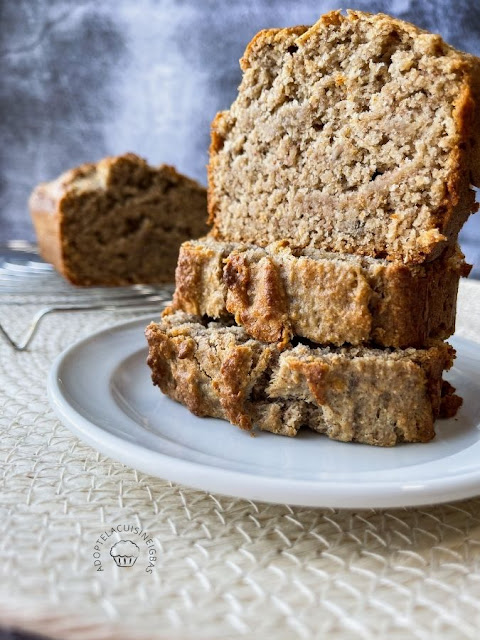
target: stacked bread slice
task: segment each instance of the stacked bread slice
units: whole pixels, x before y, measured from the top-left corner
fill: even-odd
[[[209,169],[209,214],[213,228],[208,237],[183,244],[177,266],[175,299],[161,321],[146,328],[153,382],[197,415],[221,417],[245,429],[258,428],[292,437],[304,426],[335,439],[387,446],[400,442],[425,442],[434,436],[434,420],[440,415],[453,415],[461,402],[441,376],[452,364],[455,352],[444,340],[454,332],[458,280],[470,271],[456,243],[459,229],[476,206],[472,186],[480,183],[480,60],[449,47],[440,38],[385,15],[334,11],[322,17],[314,26],[262,31],[250,42],[241,61],[243,77],[238,96],[229,111],[219,113],[213,122]]]

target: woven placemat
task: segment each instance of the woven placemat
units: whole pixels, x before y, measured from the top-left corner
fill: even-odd
[[[0,340],[0,624],[14,626],[62,639],[232,638],[241,636],[267,638],[477,638],[480,625],[480,498],[428,508],[358,511],[313,509],[256,503],[197,491],[145,475],[101,455],[74,437],[53,415],[46,397],[46,376],[53,358],[74,340],[129,316],[110,313],[71,313],[47,317],[29,352],[17,353]],[[133,567],[118,567],[107,551],[121,536],[122,527],[136,527],[147,534],[156,555],[155,568],[147,573],[147,539],[138,536],[139,557]],[[457,334],[480,341],[480,282],[461,282]],[[14,334],[27,325],[33,306],[23,305],[1,307],[2,324]]]

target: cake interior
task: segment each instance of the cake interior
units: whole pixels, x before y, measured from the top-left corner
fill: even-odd
[[[61,202],[61,231],[64,268],[78,284],[86,285],[100,283],[120,284],[158,282],[173,282],[179,247],[184,240],[200,235],[206,231],[206,192],[197,184],[180,176],[171,175],[171,171],[153,170],[138,176],[125,174],[122,179],[110,180],[104,189],[76,189],[66,195]]]
[[[214,124],[210,173],[210,207],[218,238],[243,242],[255,238],[264,245],[288,236],[296,246],[312,245],[339,252],[362,253],[379,257],[392,256],[421,261],[434,243],[440,243],[459,197],[464,199],[455,214],[465,220],[474,204],[469,182],[466,150],[472,140],[463,141],[466,72],[460,55],[438,37],[391,18],[351,12],[346,17],[332,11],[311,28],[303,27],[262,32],[250,44],[242,61],[244,73],[238,96],[230,110],[219,114]]]

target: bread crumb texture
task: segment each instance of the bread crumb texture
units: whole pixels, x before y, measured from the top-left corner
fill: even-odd
[[[295,436],[302,427],[308,427],[335,440],[352,441],[381,446],[391,446],[399,442],[425,442],[434,437],[434,421],[441,411],[443,387],[448,398],[448,411],[455,411],[452,389],[442,386],[442,371],[451,367],[455,351],[446,343],[434,342],[427,348],[398,350],[357,347],[328,348],[298,343],[281,352],[275,344],[267,344],[250,338],[242,328],[222,322],[209,322],[183,312],[165,313],[160,323],[151,323],[145,331],[149,346],[148,363],[152,371],[153,382],[169,397],[182,403],[198,416],[208,416],[226,419],[243,429],[250,430],[255,427],[281,435]]]
[[[449,47],[438,35],[427,33],[408,23],[380,14],[335,11],[324,15],[314,26],[264,30],[254,37],[241,60],[243,75],[237,98],[229,110],[218,114],[213,122],[209,169],[209,213],[217,238],[237,242],[254,242],[263,246],[286,237],[297,247],[312,246],[338,252],[354,253],[418,263],[437,257],[447,243],[453,244],[463,223],[475,208],[473,185],[480,186],[480,117],[478,111],[480,88],[480,60]]]
[[[179,247],[186,239],[206,234],[207,201],[204,187],[179,173],[171,166],[152,167],[135,154],[129,153],[121,156],[105,158],[96,164],[86,164],[62,174],[57,180],[37,186],[30,197],[30,208],[38,239],[41,255],[50,262],[72,283],[80,285],[125,285],[137,283],[152,283],[173,282]]]

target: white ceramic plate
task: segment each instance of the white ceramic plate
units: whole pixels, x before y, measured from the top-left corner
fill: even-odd
[[[256,500],[296,505],[351,508],[393,507],[443,502],[480,494],[480,345],[460,338],[451,340],[457,351],[456,365],[447,376],[465,400],[457,418],[437,422],[437,437],[428,444],[407,444],[388,449],[336,442],[307,430],[293,439],[260,432],[254,437],[222,420],[194,417],[188,410],[164,396],[150,381],[150,372],[146,364],[146,344],[143,331],[149,319],[140,319],[112,327],[80,341],[62,353],[51,368],[48,384],[49,397],[56,414],[72,432],[104,454],[146,473],[208,491]]]

